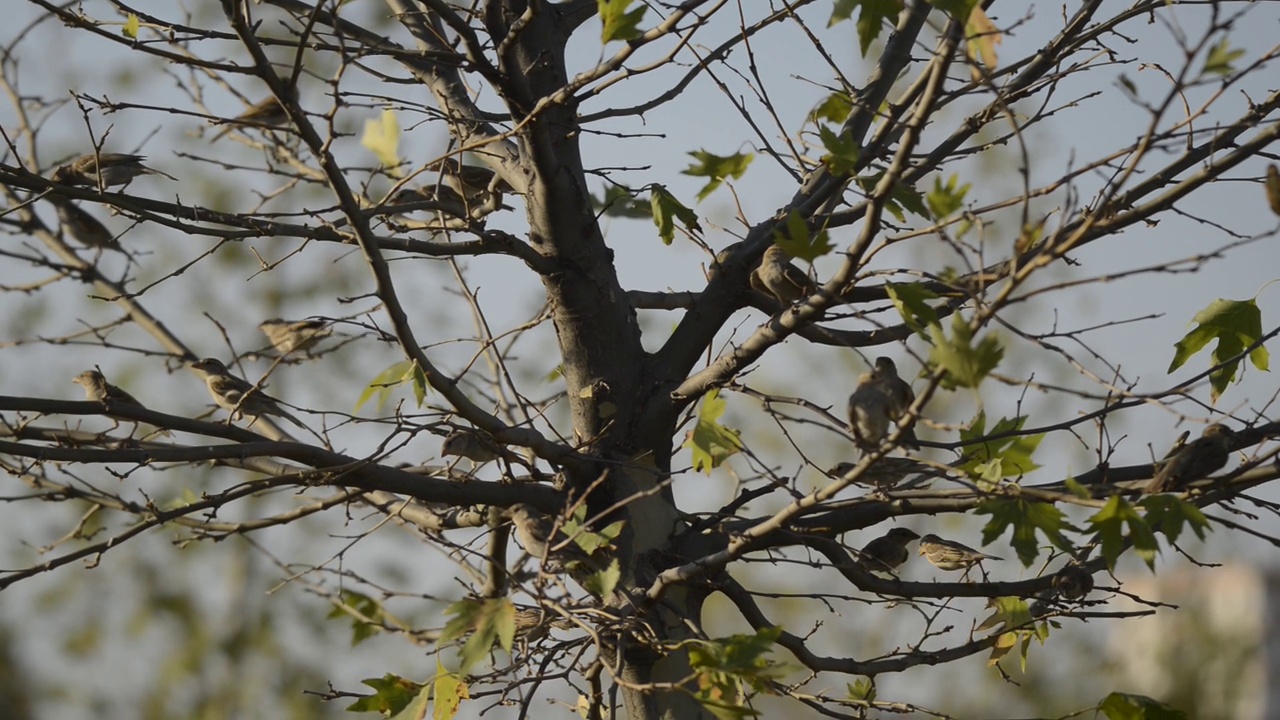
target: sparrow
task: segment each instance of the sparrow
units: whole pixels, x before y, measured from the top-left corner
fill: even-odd
[[[427,165],[427,170],[440,173],[442,183],[450,187],[469,201],[476,201],[482,193],[491,192],[499,194],[514,192],[514,188],[488,167],[462,164],[455,157],[446,157]]]
[[[921,537],[909,528],[895,527],[883,535],[872,540],[864,546],[860,552],[859,564],[867,571],[892,572],[906,562],[910,555],[906,546]]]
[[[862,484],[871,485],[881,489],[890,489],[910,475],[937,475],[940,471],[926,464],[906,458],[892,457],[882,457],[863,472],[858,482]],[[853,462],[843,461],[833,466],[827,473],[831,477],[840,478],[850,473],[857,465]]]
[[[1225,425],[1215,423],[1206,427],[1199,438],[1179,450],[1161,466],[1146,488],[1146,492],[1153,494],[1183,490],[1190,482],[1201,479],[1225,466],[1229,460],[1231,443],[1235,432]]]
[[[857,387],[849,398],[848,405],[849,426],[858,447],[865,451],[873,450],[879,446],[887,435],[891,418],[891,401],[882,385],[872,373],[865,373],[859,376]]]
[[[404,204],[425,202],[433,204],[430,209],[440,214],[449,215],[456,219],[469,219],[478,221],[499,210],[513,211],[513,207],[503,202],[501,193],[490,193],[486,191],[478,194],[470,201],[449,185],[442,184],[403,189],[390,199],[390,204]],[[464,225],[454,222],[454,226],[461,227]]]
[[[875,366],[872,374],[874,381],[881,386],[889,400],[889,416],[896,424],[905,414],[915,400],[915,394],[908,382],[899,377],[895,362],[886,356],[875,359]],[[910,448],[918,449],[919,445],[913,427],[904,433],[902,443]]]
[[[55,169],[50,178],[55,182],[71,185],[98,186],[100,177],[102,187],[121,186],[126,185],[140,175],[153,174],[177,181],[176,177],[143,165],[144,156],[133,154],[103,152],[97,155],[90,154],[79,157]]]
[[[333,334],[325,320],[312,320],[290,321],[277,318],[270,318],[260,323],[258,327],[268,338],[277,351],[282,355],[287,355],[295,351],[309,351],[317,342]]]
[[[529,556],[541,559],[552,557],[565,563],[590,561],[585,552],[558,531],[552,539],[553,530],[558,530],[553,519],[545,515],[529,504],[522,503],[511,506],[502,514],[512,521],[518,541]]]
[[[779,246],[775,244],[767,248],[758,267],[752,271],[749,280],[751,287],[759,292],[773,297],[787,307],[816,293],[817,286],[814,280],[789,261],[791,257]]]
[[[501,457],[501,451],[495,442],[486,436],[471,430],[456,430],[445,437],[440,450],[441,456],[457,456],[465,458],[475,463],[486,463]]]
[[[110,403],[140,407],[144,407],[139,401],[126,391],[108,382],[100,371],[96,369],[84,371],[72,379],[72,382],[80,385],[84,388],[87,399],[105,404]]]
[[[206,358],[193,363],[191,367],[199,372],[204,376],[210,394],[217,405],[232,412],[234,420],[236,416],[252,416],[255,420],[261,415],[274,415],[286,419],[302,428],[306,429],[305,425],[281,407],[276,400],[246,381],[231,374],[225,365],[215,358]]]
[[[109,249],[124,252],[114,235],[98,220],[91,214],[70,201],[58,200],[54,202],[59,220],[69,236],[82,245],[102,249]]]
[[[921,538],[918,554],[925,555],[931,564],[943,570],[966,570],[984,560],[1003,560],[999,557],[982,553],[969,547],[957,542],[941,538],[933,534],[928,534]]]
[[[280,130],[289,124],[289,117],[284,107],[276,96],[272,95],[256,103],[243,113],[230,120],[226,121],[227,126],[211,137],[210,142],[216,141],[233,130],[244,130],[250,127],[262,130]]]
[[[1065,566],[1054,575],[1052,582],[1052,588],[1058,596],[1068,600],[1079,600],[1085,597],[1094,587],[1093,576],[1077,564],[1072,563]]]

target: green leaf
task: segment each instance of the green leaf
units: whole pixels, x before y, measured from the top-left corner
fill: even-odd
[[[130,12],[127,16],[126,22],[122,30],[122,35],[127,38],[136,40],[140,29],[140,24],[138,16]]]
[[[1089,518],[1089,522],[1099,534],[1102,554],[1110,571],[1114,571],[1115,564],[1123,550],[1126,537],[1131,541],[1139,557],[1153,570],[1158,547],[1155,536],[1145,519],[1138,514],[1132,505],[1118,496],[1112,496],[1102,510]],[[1129,535],[1124,532],[1127,526]]]
[[[885,289],[890,299],[908,327],[914,332],[928,340],[927,327],[940,324],[936,311],[927,301],[939,298],[938,294],[922,284],[916,283],[899,284],[886,282]]]
[[[628,12],[627,8],[636,0],[597,0],[598,13],[602,23],[602,45],[614,40],[628,41],[637,38],[641,34],[638,27],[648,8],[643,3],[635,9]]]
[[[739,431],[722,425],[717,421],[723,415],[727,402],[720,398],[718,390],[712,390],[705,395],[701,402],[695,427],[689,434],[684,445],[692,450],[694,470],[708,473],[743,448]]]
[[[329,612],[328,618],[350,618],[352,625],[352,646],[356,645],[368,638],[379,633],[382,629],[380,623],[385,617],[384,609],[378,601],[366,595],[352,591],[346,591],[342,593],[342,603],[351,608],[355,615],[342,607],[335,607]]]
[[[697,698],[708,711],[720,718],[738,718],[758,715],[758,712],[745,706],[742,701],[746,689],[759,692],[768,690],[770,683],[785,672],[784,667],[769,660],[766,656],[781,633],[781,627],[763,628],[753,635],[738,635],[712,640],[691,642],[688,649],[690,666],[696,674]]]
[[[948,339],[940,325],[933,325],[929,329],[934,344],[930,354],[930,363],[946,369],[948,374],[943,378],[942,384],[950,390],[956,387],[977,388],[985,377],[998,365],[1003,356],[1003,349],[995,333],[989,334],[975,345],[973,341],[973,332],[959,312],[953,316],[953,337]]]
[[[605,569],[592,574],[583,581],[584,588],[598,597],[605,598],[613,592],[621,578],[621,572],[618,560],[614,557]]]
[[[994,666],[1016,647],[1019,651],[1020,665],[1022,672],[1026,672],[1028,655],[1032,640],[1036,640],[1043,644],[1048,637],[1048,623],[1035,624],[1026,599],[1015,597],[998,597],[990,599],[987,605],[994,612],[979,625],[979,630],[996,628],[1000,631],[988,660],[988,667]]]
[[[1189,527],[1199,539],[1204,540],[1206,531],[1211,531],[1212,527],[1199,507],[1173,494],[1161,494],[1143,498],[1139,503],[1146,511],[1145,520],[1155,531],[1164,534],[1172,543],[1177,541],[1184,527]]]
[[[1231,49],[1228,37],[1224,37],[1218,43],[1211,47],[1202,70],[1202,75],[1226,75],[1236,71],[1232,63],[1245,55],[1245,51],[1241,49]]]
[[[1031,459],[1044,435],[1012,435],[992,440],[984,440],[985,437],[1021,432],[1027,420],[1026,416],[1011,418],[1001,418],[989,432],[985,430],[986,414],[981,410],[967,428],[961,430],[961,439],[964,443],[965,451],[964,461],[958,468],[975,478],[985,479],[993,483],[998,482],[1006,477],[1018,477],[1041,467]]]
[[[617,538],[625,524],[625,521],[616,521],[597,533],[593,531],[586,525],[586,517],[587,509],[585,505],[580,504],[575,507],[573,514],[562,525],[562,532],[568,537],[589,556],[604,548],[611,548],[613,540]]]
[[[456,715],[462,700],[470,698],[468,686],[461,675],[450,673],[446,670],[441,662],[437,659],[437,674],[432,684],[434,699],[433,720],[452,720]]]
[[[689,176],[710,178],[709,182],[700,190],[697,196],[698,202],[702,201],[718,188],[726,178],[740,179],[754,158],[754,154],[746,153],[740,153],[728,156],[720,156],[704,151],[696,151],[688,153],[697,161],[681,172]]]
[[[399,177],[399,169],[398,145],[400,129],[395,113],[390,109],[384,109],[379,118],[366,120],[361,141],[362,146],[373,153],[380,163],[394,177]]]
[[[828,23],[828,27],[849,19],[855,9],[862,8],[856,26],[862,58],[866,56],[870,45],[880,34],[887,20],[896,16],[902,9],[901,0],[835,0],[832,13]]]
[[[697,233],[701,232],[697,214],[692,210],[681,203],[661,185],[655,184],[650,187],[650,210],[654,223],[658,228],[660,237],[667,246],[671,245],[674,239],[675,221],[679,220],[688,230]]]
[[[834,177],[843,177],[849,175],[856,169],[861,151],[861,146],[857,139],[837,133],[824,125],[819,127],[819,135],[820,141],[827,152],[822,156],[822,160]]]
[[[927,204],[932,220],[943,220],[964,207],[964,200],[971,186],[968,182],[960,186],[957,174],[952,174],[944,185],[938,176],[934,177],[933,189],[925,195],[925,202]]]
[[[1228,300],[1219,298],[1199,312],[1192,320],[1197,325],[1175,345],[1175,355],[1167,372],[1171,374],[1213,340],[1218,341],[1211,355],[1211,365],[1218,365],[1243,352],[1245,348],[1262,338],[1261,312],[1255,300]],[[1239,363],[1237,359],[1210,373],[1212,399],[1216,400],[1235,378]],[[1258,370],[1269,371],[1269,353],[1264,346],[1258,346],[1247,356]]]
[[[876,688],[873,678],[860,678],[852,683],[847,683],[847,691],[849,699],[862,702],[874,702],[876,695]]]
[[[838,124],[847,119],[852,110],[853,105],[851,95],[847,92],[837,91],[831,93],[818,104],[810,114],[810,119],[815,122],[822,120]]]
[[[389,715],[399,713],[416,698],[425,686],[389,673],[380,678],[363,679],[361,682],[375,690],[375,694],[361,698],[345,709],[350,712],[377,712]]]
[[[925,205],[925,198],[912,187],[899,184],[894,186],[884,204],[884,208],[893,215],[900,222],[905,220],[904,209],[925,218],[929,218]],[[871,194],[879,184],[884,176],[883,172],[858,177],[856,181],[859,187],[867,194]]]
[[[363,390],[355,407],[356,413],[370,399],[376,394],[378,398],[378,408],[384,406],[390,398],[392,388],[410,382],[419,408],[423,404],[426,395],[427,383],[425,374],[415,361],[406,360],[394,364],[376,376]]]
[[[1036,536],[1039,531],[1049,543],[1063,551],[1072,552],[1075,546],[1064,536],[1063,531],[1078,530],[1067,522],[1065,514],[1052,504],[1018,498],[1008,499],[992,499],[981,502],[975,512],[981,515],[990,515],[991,518],[983,528],[983,546],[988,545],[1004,534],[1006,528],[1013,528],[1011,543],[1024,567],[1030,567],[1038,555],[1040,546]]]
[[[597,199],[593,194],[591,198],[592,204],[595,209],[602,212],[605,216],[635,219],[651,219],[654,214],[650,203],[645,202],[637,197],[638,192],[619,185],[609,185],[606,189],[602,199]]]
[[[426,715],[430,702],[433,686],[426,686],[421,689],[416,697],[405,707],[400,711],[390,716],[388,720],[422,720]]]
[[[510,652],[515,637],[515,606],[509,599],[503,598],[481,599],[465,599],[455,603],[445,610],[446,614],[454,616],[446,625],[438,641],[443,644],[471,633],[462,648],[459,672],[465,676],[471,667],[483,660],[496,642],[505,652]]]
[[[792,257],[812,263],[816,259],[829,253],[834,248],[825,229],[820,230],[816,233],[811,234],[803,217],[793,209],[788,215],[784,228],[774,229],[775,243]]]
[[[1097,709],[1105,715],[1108,720],[1187,720],[1187,714],[1146,696],[1126,693],[1113,692],[1098,704]]]

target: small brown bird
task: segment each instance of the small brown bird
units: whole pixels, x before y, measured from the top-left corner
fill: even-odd
[[[259,416],[270,415],[281,417],[305,429],[305,425],[281,407],[276,400],[246,381],[233,375],[221,361],[214,358],[206,358],[193,363],[191,367],[201,373],[205,378],[208,390],[214,401],[220,407],[233,412],[233,419],[239,416],[251,416],[256,420]]]
[[[940,569],[949,571],[960,570],[966,570],[984,560],[1003,560],[999,557],[982,553],[958,542],[947,540],[933,534],[928,534],[921,538],[918,554],[925,555],[931,564]]]
[[[100,178],[103,187],[121,186],[126,185],[138,176],[148,174],[158,175],[176,181],[176,177],[143,165],[144,156],[134,154],[116,153],[101,153],[81,156],[57,168],[51,176],[52,181],[70,185],[98,186]]]
[[[1147,486],[1146,492],[1153,494],[1184,490],[1189,483],[1203,478],[1225,466],[1230,458],[1230,448],[1234,433],[1230,428],[1215,422],[1204,429],[1201,437],[1177,451],[1173,457],[1163,462],[1155,476]]]
[[[216,141],[233,130],[243,130],[251,128],[262,130],[281,130],[287,128],[289,121],[289,117],[284,107],[276,96],[272,95],[256,103],[243,113],[230,120],[226,121],[227,126],[211,137],[210,142]]]
[[[475,431],[467,430],[456,430],[445,437],[440,450],[441,456],[457,456],[465,458],[475,463],[486,463],[501,457],[501,450],[493,440]]]
[[[907,477],[913,475],[922,475],[935,476],[940,474],[939,470],[926,464],[911,459],[885,456],[867,468],[859,479],[859,484],[870,485],[880,489],[890,489],[897,485]],[[839,478],[848,474],[855,468],[857,463],[843,461],[833,466],[827,473],[831,477]],[[913,485],[923,484],[912,482]]]
[[[860,552],[860,565],[867,571],[892,573],[909,559],[910,553],[906,546],[921,537],[909,528],[895,527],[883,535],[872,540],[864,546]]]
[[[440,173],[442,183],[461,195],[467,203],[485,205],[491,202],[496,206],[501,204],[502,193],[514,193],[514,188],[488,167],[462,164],[454,157],[445,157],[427,166],[428,170]]]
[[[110,403],[140,407],[144,407],[139,401],[126,391],[108,382],[98,369],[84,371],[71,380],[72,382],[83,386],[88,401],[97,401],[105,404]]]
[[[1085,597],[1094,587],[1094,581],[1092,575],[1076,564],[1070,563],[1058,571],[1054,576],[1052,582],[1053,590],[1058,596],[1068,600],[1079,600]]]
[[[865,451],[873,450],[879,446],[887,435],[891,419],[891,401],[884,389],[872,373],[864,373],[859,378],[857,387],[848,400],[848,412],[850,429],[859,448]]]
[[[915,394],[908,382],[902,379],[899,375],[894,361],[887,357],[878,357],[875,361],[875,367],[872,374],[873,378],[884,390],[889,400],[889,416],[896,424],[905,414],[915,400]],[[905,446],[915,449],[919,447],[913,427],[904,434],[902,441]]]
[[[792,263],[788,254],[779,246],[775,244],[767,248],[758,267],[752,271],[749,280],[751,287],[759,292],[773,297],[784,305],[788,306],[811,296],[817,291],[817,285],[814,280]]]
[[[321,340],[333,334],[326,321],[309,319],[298,321],[283,320],[279,318],[270,318],[260,323],[258,327],[268,338],[277,351],[282,355],[287,355],[295,351],[308,351]]]
[[[66,233],[77,242],[85,246],[103,249],[108,249],[124,252],[115,236],[98,220],[91,214],[70,201],[56,200],[54,203],[59,220],[62,224]]]

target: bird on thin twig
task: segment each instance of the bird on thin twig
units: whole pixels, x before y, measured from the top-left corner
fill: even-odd
[[[302,428],[307,429],[298,419],[283,409],[277,401],[258,388],[244,380],[233,375],[221,361],[215,358],[206,358],[193,363],[191,367],[204,375],[209,393],[218,406],[231,411],[233,420],[238,416],[252,416],[255,420],[262,415],[274,415],[285,419]]]
[[[849,426],[858,447],[865,451],[877,449],[887,435],[891,419],[891,400],[873,373],[864,373],[859,378],[857,387],[850,397],[848,403]]]
[[[124,253],[117,239],[105,225],[88,212],[69,200],[53,200],[59,220],[70,237],[82,245],[95,248],[113,250]]]
[[[918,554],[925,555],[929,562],[940,569],[950,571],[968,569],[984,560],[1003,560],[999,557],[982,553],[974,549],[955,541],[944,539],[934,534],[928,534],[921,538]]]
[[[899,376],[896,365],[892,359],[882,356],[875,359],[875,367],[872,374],[873,378],[884,390],[889,400],[889,416],[897,425],[915,400],[915,394],[910,384]],[[903,434],[902,441],[903,445],[915,449],[919,447],[913,426]]]
[[[97,369],[83,371],[71,381],[82,386],[89,401],[144,407],[139,401],[126,391],[108,382],[103,374]]]
[[[749,282],[752,288],[776,299],[786,307],[794,303],[809,297],[817,292],[817,284],[812,278],[790,262],[790,256],[779,246],[775,244],[767,248],[758,266],[750,273]]]
[[[488,167],[464,164],[454,157],[446,157],[428,165],[427,170],[439,172],[442,185],[447,186],[463,198],[469,216],[489,214],[503,207],[502,198],[504,193],[514,193],[514,188]]]
[[[857,484],[869,485],[881,490],[893,489],[906,478],[913,475],[940,476],[946,474],[928,464],[906,458],[892,457],[885,456],[879,459],[864,471]],[[837,478],[844,477],[853,471],[857,463],[842,460],[827,471],[828,475]],[[924,483],[917,480],[903,486],[918,487]]]
[[[287,112],[276,96],[272,95],[265,98],[252,106],[241,114],[230,120],[224,121],[228,125],[211,137],[210,142],[216,141],[233,130],[244,130],[250,127],[262,130],[281,130],[286,129],[289,122],[289,117]]]
[[[270,318],[260,323],[258,327],[268,338],[277,351],[282,355],[287,355],[295,351],[308,351],[321,340],[330,336],[332,332],[327,321],[312,319],[297,321],[291,321],[278,318]]]
[[[909,559],[910,553],[906,546],[921,537],[910,528],[894,527],[883,535],[872,540],[863,547],[859,554],[860,558],[859,564],[867,571],[892,573]]]
[[[490,438],[472,430],[462,429],[452,432],[444,438],[440,452],[441,456],[456,456],[468,459],[475,463],[486,463],[501,457],[501,450],[497,443]]]
[[[1230,449],[1234,433],[1231,428],[1215,422],[1204,429],[1201,437],[1177,450],[1173,457],[1165,460],[1146,488],[1146,492],[1153,494],[1184,490],[1189,483],[1203,478],[1225,466],[1230,458]]]
[[[1079,565],[1074,563],[1068,563],[1053,576],[1052,585],[1053,591],[1060,597],[1073,601],[1083,599],[1094,587],[1094,581],[1092,575]]]
[[[71,185],[97,186],[100,180],[103,187],[126,185],[140,175],[151,174],[158,175],[176,181],[175,177],[144,165],[145,156],[122,153],[100,153],[84,155],[55,169],[50,178],[55,182]]]

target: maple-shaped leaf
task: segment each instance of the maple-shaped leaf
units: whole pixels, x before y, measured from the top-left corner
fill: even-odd
[[[702,471],[708,474],[728,458],[742,449],[740,431],[720,425],[719,420],[726,408],[726,401],[719,397],[719,390],[712,390],[705,395],[700,404],[697,420],[694,428],[688,435],[684,446],[691,449],[693,457],[693,467],[695,471]]]
[[[1199,539],[1204,540],[1206,531],[1211,531],[1212,527],[1200,508],[1175,494],[1165,493],[1145,497],[1138,503],[1147,510],[1145,517],[1148,524],[1156,531],[1166,535],[1170,542],[1176,542],[1184,528],[1190,528]]]
[[[452,720],[456,715],[463,699],[470,699],[469,688],[462,675],[448,672],[441,662],[437,658],[437,673],[431,685],[434,698],[433,720]]]
[[[701,232],[697,214],[692,210],[684,205],[662,185],[656,183],[650,187],[650,210],[654,223],[658,228],[660,237],[666,245],[671,245],[674,239],[675,227],[675,221],[679,220],[687,230],[697,233]]]
[[[886,283],[885,290],[891,301],[902,317],[904,322],[911,330],[928,340],[928,326],[939,324],[937,312],[927,301],[939,298],[939,295],[921,283]]]
[[[424,686],[396,675],[389,673],[380,678],[368,678],[360,682],[374,689],[375,693],[361,698],[346,708],[350,712],[378,712],[388,716],[398,714],[415,700],[424,689]]]
[[[1173,373],[1210,342],[1216,340],[1216,345],[1211,355],[1211,365],[1225,364],[1210,374],[1212,400],[1216,400],[1235,378],[1239,365],[1239,359],[1227,362],[1261,339],[1263,334],[1261,312],[1255,300],[1229,300],[1219,298],[1199,312],[1192,320],[1197,325],[1175,344],[1175,355],[1167,372]],[[1265,371],[1269,370],[1269,354],[1265,346],[1259,345],[1248,354],[1249,359],[1258,370]]]
[[[1075,548],[1063,533],[1068,530],[1077,531],[1066,519],[1066,515],[1053,504],[1018,498],[1007,499],[992,499],[981,502],[975,510],[976,514],[992,516],[983,529],[983,545],[989,544],[1004,534],[1005,529],[1011,528],[1013,532],[1010,541],[1019,559],[1026,567],[1030,567],[1037,557],[1041,547],[1036,536],[1041,533],[1049,543],[1063,551],[1072,552]]]
[[[366,120],[363,134],[361,138],[361,145],[374,154],[382,165],[394,177],[398,177],[398,167],[399,163],[398,148],[400,129],[395,113],[389,109],[384,109],[379,118]]]
[[[628,41],[641,36],[638,27],[648,8],[643,2],[635,9],[627,11],[636,0],[597,0],[597,10],[602,23],[602,45],[614,40]]]
[[[1119,496],[1113,496],[1102,509],[1087,520],[1097,532],[1101,541],[1101,552],[1109,570],[1114,571],[1115,564],[1124,549],[1126,537],[1130,540],[1139,557],[1153,570],[1158,547],[1155,536],[1150,526],[1132,505]]]
[[[826,230],[822,229],[811,234],[804,219],[797,211],[791,210],[784,226],[775,230],[775,243],[791,257],[811,263],[816,259],[831,252],[834,246],[830,241]]]
[[[948,338],[939,324],[929,328],[933,343],[929,363],[948,370],[942,381],[942,386],[952,389],[956,387],[977,388],[985,377],[998,365],[1003,356],[1003,348],[995,334],[989,334],[975,344],[972,330],[959,312],[953,315],[952,336]]]
[[[710,178],[709,182],[700,190],[697,196],[698,202],[702,201],[721,185],[726,178],[738,179],[742,176],[754,158],[752,153],[739,153],[727,156],[720,156],[701,150],[688,153],[697,161],[681,172],[686,175]]]

